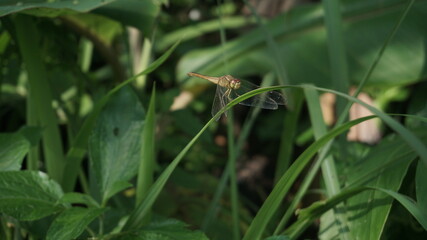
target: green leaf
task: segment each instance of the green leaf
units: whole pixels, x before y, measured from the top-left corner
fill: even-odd
[[[86,0],[82,1],[74,0],[63,0],[59,1],[51,0],[22,0],[18,1],[10,0],[1,1],[0,6],[0,17],[6,15],[23,11],[28,14],[32,14],[37,16],[52,17],[56,17],[65,14],[69,14],[75,12],[86,12],[106,4],[115,0]]]
[[[156,118],[155,109],[156,98],[155,91],[155,84],[154,84],[146,118],[146,120],[141,136],[142,140],[141,151],[139,166],[137,182],[136,195],[136,204],[140,203],[146,195],[153,183],[155,163],[155,131],[156,125],[155,116]]]
[[[136,174],[140,151],[141,141],[140,134],[144,121],[145,113],[140,103],[138,98],[132,90],[127,87],[119,91],[104,108],[98,119],[89,141],[89,153],[92,166],[99,185],[103,203],[114,194],[125,187],[122,183],[131,179]]]
[[[426,206],[420,207],[414,200],[407,196],[391,190],[380,188],[375,188],[375,189],[387,194],[391,196],[395,199],[407,209],[421,225],[424,229],[425,230],[427,231],[427,213],[424,208]]]
[[[426,214],[427,212],[427,168],[425,164],[424,164],[420,161],[418,161],[416,175],[416,183],[415,181],[416,187],[416,191],[417,201],[419,205],[423,210]]]
[[[327,43],[325,29],[323,24],[324,18],[321,4],[313,4],[309,6],[296,7],[268,22],[264,25],[277,42],[281,56],[283,56],[288,75],[292,84],[303,83],[311,83],[318,86],[331,87],[331,72],[324,69],[330,69],[326,46]],[[394,23],[403,9],[407,1],[400,0],[374,1],[370,0],[342,1],[343,30],[344,42],[348,52],[347,57],[351,81],[356,82],[362,80],[368,67],[376,56],[377,51],[382,45]],[[263,74],[272,70],[274,63],[265,40],[263,29],[259,28],[251,32],[217,47],[193,50],[182,57],[177,68],[177,76],[180,81],[187,80],[186,72],[198,72],[208,75],[214,76],[222,74],[222,56],[226,51],[228,59],[228,72],[241,77],[257,74]],[[426,74],[423,70],[424,55],[419,53],[424,51],[423,39],[427,36],[427,22],[423,21],[427,7],[427,2],[417,0],[411,12],[401,26],[398,33],[388,47],[368,83],[370,85],[398,85],[411,83],[420,80]],[[186,84],[208,84],[199,79],[190,79]]]
[[[23,126],[19,131],[19,133],[27,139],[31,145],[31,147],[34,147],[38,145],[41,138],[43,129],[41,127],[27,126]]]
[[[0,212],[7,214],[19,220],[36,220],[52,214],[64,208],[61,205],[57,205],[57,201],[64,195],[59,185],[53,180],[49,179],[47,175],[41,172],[31,171],[20,171],[18,172],[0,172]]]
[[[0,136],[0,171],[7,171],[20,170],[22,162],[25,156],[28,152],[30,148],[30,143],[22,134],[18,133],[2,133]]]
[[[71,193],[65,193],[59,202],[61,203],[78,204],[84,204],[88,206],[89,207],[100,207],[100,205],[89,195],[81,193],[73,192],[69,192]]]
[[[60,214],[53,222],[48,231],[46,239],[50,240],[65,239],[74,239],[78,237],[84,230],[94,219],[102,214],[106,209],[98,208],[85,208],[76,207],[67,209]]]
[[[188,225],[180,221],[173,219],[169,219],[163,220],[155,219],[154,221],[150,222],[151,223],[144,227],[139,231],[130,233],[120,238],[122,240],[132,239],[133,240],[145,240],[149,239],[164,240],[206,240],[208,239],[205,234],[199,231],[194,231],[187,229]]]

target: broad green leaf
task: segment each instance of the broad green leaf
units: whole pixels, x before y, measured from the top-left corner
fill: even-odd
[[[59,202],[61,203],[78,204],[84,204],[89,207],[99,207],[100,205],[89,195],[81,193],[73,192],[69,192],[71,193],[65,193]]]
[[[188,225],[180,221],[173,219],[159,220],[161,219],[155,219],[152,222],[138,231],[132,232],[126,235],[126,232],[123,237],[117,238],[113,238],[115,239],[126,240],[130,239],[135,240],[145,240],[149,239],[164,240],[208,240],[204,233],[198,231],[194,231],[187,229]]]
[[[94,219],[102,214],[106,210],[102,208],[87,208],[73,207],[64,211],[56,217],[49,229],[47,235],[46,239],[50,240],[67,239],[76,239]]]
[[[11,216],[19,220],[36,220],[52,214],[64,208],[56,203],[64,195],[59,185],[45,174],[41,172],[31,171],[15,171],[13,172],[0,172],[0,212]]]
[[[20,170],[22,162],[25,156],[28,152],[30,148],[30,143],[22,134],[18,133],[0,133],[0,171],[7,171]]]
[[[310,6],[296,7],[290,11],[285,13],[266,23],[266,27],[276,40],[280,53],[284,60],[286,69],[291,83],[310,83],[320,86],[331,87],[330,72],[324,69],[330,69],[329,64],[326,45],[326,34],[323,24],[323,13],[321,4],[314,4]],[[403,0],[347,0],[342,2],[343,16],[344,41],[348,52],[349,74],[352,82],[357,82],[362,79],[384,41],[407,1]],[[177,75],[179,80],[183,81],[187,79],[186,72],[198,72],[209,75],[222,75],[222,55],[228,56],[228,71],[234,75],[242,77],[249,75],[262,74],[271,71],[274,63],[265,41],[265,35],[262,29],[258,29],[228,42],[224,45],[206,49],[197,49],[186,54],[180,61],[177,68]],[[413,9],[403,23],[394,39],[389,45],[367,85],[395,85],[411,83],[421,79],[425,54],[423,40],[427,34],[427,22],[423,21],[427,7],[427,1],[417,1],[414,5]],[[191,78],[186,84],[208,84],[200,80]]]
[[[0,17],[13,13],[24,11],[27,13],[39,16],[52,17],[56,17],[63,14],[69,14],[75,12],[86,12],[106,4],[115,0],[63,0],[59,1],[53,0],[22,0],[18,1],[14,0],[3,0],[0,4]]]
[[[139,160],[139,156],[141,143],[140,133],[144,122],[145,114],[144,110],[141,105],[138,98],[130,88],[126,87],[119,91],[104,108],[97,121],[95,127],[89,140],[89,153],[90,159],[102,196],[102,201],[105,202],[112,195],[123,189],[123,184],[119,184],[119,189],[117,184],[131,179],[136,173]]]

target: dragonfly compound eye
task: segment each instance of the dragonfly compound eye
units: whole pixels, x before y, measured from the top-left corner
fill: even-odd
[[[231,87],[229,88],[236,89],[240,88],[241,83],[240,80],[236,79],[232,79],[234,80],[231,80],[229,86]]]

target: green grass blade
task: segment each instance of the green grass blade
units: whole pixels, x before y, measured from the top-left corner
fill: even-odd
[[[327,33],[327,41],[331,71],[331,79],[335,90],[342,92],[348,92],[349,86],[348,68],[345,44],[342,31],[342,24],[340,2],[337,0],[322,0],[324,11],[325,26]],[[336,103],[336,112],[341,113],[345,106],[344,100],[338,99]]]
[[[405,195],[401,194],[397,192],[391,191],[387,189],[379,188],[373,188],[376,190],[380,191],[389,195],[395,199],[410,212],[415,219],[420,223],[423,228],[427,231],[427,213],[425,210],[425,206],[422,206],[418,204],[412,199]]]
[[[65,163],[65,159],[63,150],[62,139],[59,131],[58,122],[55,112],[52,108],[52,102],[53,98],[48,80],[46,69],[42,59],[42,55],[39,44],[40,38],[34,22],[31,17],[23,15],[16,15],[15,20],[16,34],[19,46],[28,74],[29,86],[29,95],[34,104],[31,106],[36,108],[39,124],[44,128],[43,135],[43,149],[47,171],[50,177],[59,182],[61,181]]]
[[[82,159],[86,152],[87,144],[88,137],[97,117],[105,105],[111,97],[114,94],[123,87],[130,83],[136,79],[140,76],[148,74],[152,72],[159,67],[162,63],[168,59],[171,54],[175,49],[178,46],[179,42],[177,42],[167,51],[160,57],[155,61],[148,66],[145,70],[138,74],[128,79],[117,86],[101,98],[99,102],[97,102],[92,113],[88,117],[83,124],[76,137],[71,147],[67,153],[67,157],[66,168],[67,170],[64,174],[63,183],[64,191],[69,192],[74,188],[75,183],[78,173],[80,164]]]
[[[155,159],[155,101],[155,84],[153,87],[152,94],[145,121],[142,134],[141,158],[139,168],[137,181],[136,192],[136,204],[140,204],[146,195],[153,182]]]
[[[281,139],[276,167],[275,168],[275,182],[277,182],[280,177],[285,173],[289,166],[291,162],[291,158],[293,150],[293,146],[297,129],[295,126],[297,126],[303,104],[304,100],[304,97],[301,91],[294,91],[292,96],[293,98],[293,109],[289,109],[286,114],[284,119],[283,130],[281,135]]]
[[[285,174],[281,177],[268,197],[264,202],[248,229],[248,230],[243,239],[249,240],[255,240],[260,239],[267,225],[277,211],[277,210],[283,199],[298,176],[310,161],[317,151],[335,137],[344,132],[354,125],[372,118],[374,116],[368,116],[370,117],[360,118],[346,123],[332,130],[321,138],[313,143],[298,157]]]
[[[309,113],[316,141],[327,133],[327,128],[324,121],[321,107],[319,101],[319,96],[317,91],[313,89],[304,89],[309,110]],[[326,190],[329,197],[336,195],[340,192],[340,184],[338,180],[338,173],[337,175],[334,158],[330,155],[322,161],[321,167],[322,173],[322,177],[325,183]],[[338,226],[339,228],[344,229],[348,228],[348,224],[345,215],[336,209],[335,209],[334,213],[338,223],[343,225]],[[349,239],[350,237],[344,232],[347,232],[343,230],[343,239]],[[337,206],[341,208],[344,206]]]
[[[291,239],[296,239],[301,233],[305,229],[316,219],[324,213],[328,211],[339,203],[364,191],[371,190],[375,190],[380,191],[387,194],[395,199],[401,203],[417,220],[423,227],[425,229],[427,229],[427,215],[422,210],[413,200],[406,196],[393,191],[381,188],[369,187],[355,187],[357,188],[345,189],[339,194],[333,197],[322,203],[318,202],[307,208],[301,211],[298,220],[285,231],[285,234],[291,237]]]

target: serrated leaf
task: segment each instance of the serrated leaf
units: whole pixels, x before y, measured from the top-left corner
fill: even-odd
[[[103,202],[107,200],[113,194],[117,192],[117,183],[127,181],[136,174],[138,167],[139,157],[141,142],[140,134],[144,122],[145,114],[137,96],[129,87],[125,87],[114,95],[105,107],[98,118],[89,140],[89,154],[91,163],[100,188]]]
[[[46,239],[50,240],[67,239],[73,239],[77,238],[94,219],[102,214],[106,210],[102,208],[85,208],[75,207],[66,210],[61,213],[53,222],[48,231]]]
[[[0,212],[7,214],[19,220],[35,220],[52,214],[63,208],[63,206],[57,204],[57,201],[64,195],[59,185],[45,174],[41,172],[31,171],[15,171],[13,172],[0,172]]]
[[[2,133],[0,136],[0,171],[7,171],[20,170],[22,162],[25,156],[28,152],[30,148],[30,142],[23,136],[19,133]]]

